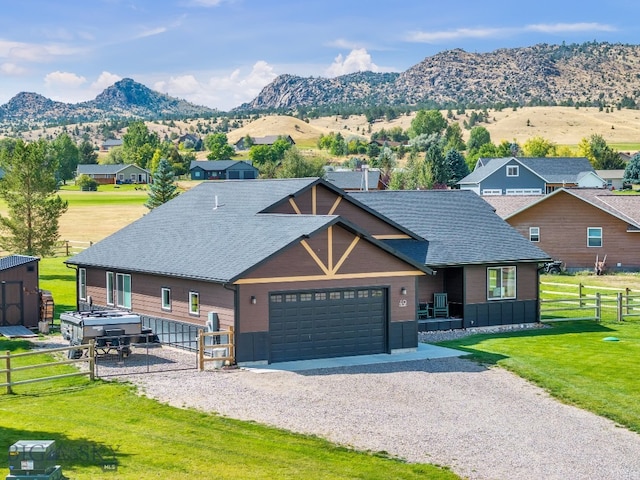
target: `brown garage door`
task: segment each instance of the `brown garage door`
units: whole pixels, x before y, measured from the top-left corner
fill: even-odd
[[[387,291],[384,287],[367,288],[281,292],[271,294],[269,311],[270,325],[270,362],[277,362],[297,360],[381,353],[387,352]]]

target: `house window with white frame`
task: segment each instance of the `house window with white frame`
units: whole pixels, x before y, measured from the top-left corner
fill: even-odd
[[[487,268],[487,299],[491,300],[516,299],[516,266],[505,266],[503,267],[491,267]]]
[[[131,275],[118,273],[116,276],[116,306],[123,308],[131,309]]]
[[[161,292],[161,306],[162,310],[169,311],[171,311],[171,290],[170,288],[162,287]]]
[[[518,177],[519,175],[519,166],[517,165],[507,165],[506,170],[506,176],[509,177]]]
[[[87,300],[87,289],[86,272],[86,268],[78,268],[78,295],[81,300]]]
[[[194,315],[199,315],[199,293],[194,291],[190,291],[189,294],[189,314]]]
[[[529,230],[529,238],[531,242],[539,242],[540,240],[540,227],[530,227]]]
[[[602,227],[587,227],[587,247],[602,247],[603,243]]]
[[[114,272],[106,272],[106,301],[107,305],[114,306],[114,293],[115,289],[114,278]]]

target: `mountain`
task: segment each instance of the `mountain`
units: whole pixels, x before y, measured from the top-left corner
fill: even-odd
[[[93,100],[74,104],[53,101],[39,94],[23,92],[16,95],[5,104],[0,106],[0,123],[63,123],[88,122],[116,118],[132,118],[149,119],[194,117],[215,114],[216,110],[198,105],[157,92],[126,77],[106,89]]]
[[[630,107],[640,100],[640,45],[633,45],[590,42],[584,44],[558,45],[541,44],[529,47],[502,49],[487,53],[471,53],[458,49],[441,52],[398,74],[366,72],[341,76],[332,79],[281,75],[263,89],[253,101],[240,106],[235,110],[276,110],[293,111],[300,107],[329,106],[357,106],[414,105],[465,106],[474,105],[487,106],[499,104],[528,105],[623,104]]]

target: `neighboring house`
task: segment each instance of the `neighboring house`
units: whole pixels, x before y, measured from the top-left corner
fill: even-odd
[[[606,255],[606,271],[640,271],[640,195],[617,195],[607,190],[597,189],[576,189],[559,189],[548,195],[531,197],[483,197],[487,202],[494,206],[496,212],[524,236],[555,259],[563,262],[565,267],[570,271],[594,269],[596,258],[602,260]]]
[[[431,301],[435,292],[448,292],[452,317],[431,322],[429,329],[534,322],[538,320],[538,263],[549,257],[497,217],[489,205],[471,192],[447,191],[364,192],[350,195],[321,178],[271,180],[204,182],[66,261],[77,268],[78,308],[87,309],[90,297],[94,308],[117,308],[135,311],[163,339],[175,332],[191,338],[210,321],[213,329],[235,327],[237,362],[270,362],[390,352],[417,347],[419,322],[417,316],[419,303]]]
[[[203,146],[203,140],[198,136],[190,133],[186,133],[179,137],[175,141],[177,145],[184,144],[188,142],[194,150],[198,151],[202,150]]]
[[[106,165],[94,164],[79,164],[77,168],[77,175],[86,175],[92,178],[99,184],[121,184],[125,183],[144,184],[149,183],[151,178],[150,172],[134,164],[110,164]]]
[[[378,170],[369,170],[365,169],[361,171],[330,171],[325,174],[324,178],[329,182],[341,189],[347,191],[383,190],[385,187],[381,180],[381,172]]]
[[[596,170],[596,174],[605,181],[607,189],[619,190],[623,189],[624,185],[623,179],[625,170],[623,169],[616,170]]]
[[[122,139],[109,139],[102,143],[101,148],[102,151],[109,151],[111,148],[116,147],[120,147],[124,144]]]
[[[477,161],[474,171],[458,182],[459,188],[471,190],[480,195],[540,195],[549,193],[559,188],[579,187],[584,188],[603,188],[607,183],[598,176],[587,158],[581,157],[570,157],[566,158],[550,157],[537,158],[527,157],[508,157],[506,158],[482,158]]]
[[[384,147],[395,148],[403,144],[402,142],[394,141],[390,140],[376,139],[370,141],[369,144],[374,144],[379,146],[380,147]]]
[[[0,327],[7,326],[14,326],[37,327],[40,316],[39,263],[39,257],[19,255],[11,255],[0,259]]]
[[[270,135],[262,137],[251,137],[251,145],[246,145],[246,137],[244,137],[235,142],[234,146],[236,150],[240,151],[243,150],[249,150],[251,146],[258,145],[272,145],[279,139],[283,139],[292,145],[295,145],[295,141],[293,139],[290,135]]]
[[[259,170],[248,162],[242,161],[226,160],[208,161],[196,160],[190,162],[190,174],[192,180],[220,180],[243,179],[256,179],[259,175]]]

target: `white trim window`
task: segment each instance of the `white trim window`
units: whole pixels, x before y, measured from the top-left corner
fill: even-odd
[[[519,175],[519,166],[517,165],[507,165],[506,168],[506,176],[509,177],[518,177]]]
[[[199,301],[199,293],[194,291],[190,291],[189,294],[189,314],[194,315],[199,315],[200,304]]]
[[[114,273],[107,271],[106,274],[106,301],[107,305],[112,306],[114,305],[114,294],[115,288],[114,277]]]
[[[487,267],[487,299],[491,300],[516,299],[516,266],[505,266],[503,267]]]
[[[539,242],[540,240],[540,227],[529,227],[529,240],[532,242]]]
[[[587,247],[603,247],[603,236],[602,227],[587,227]]]
[[[78,296],[80,300],[87,300],[87,285],[86,268],[78,268]]]
[[[497,196],[502,195],[503,191],[500,189],[483,189],[482,191],[482,195],[487,196]]]
[[[123,308],[131,309],[131,275],[127,274],[117,273],[116,276],[116,306]]]
[[[171,289],[166,287],[162,287],[161,290],[161,306],[162,310],[169,311],[171,311]]]

